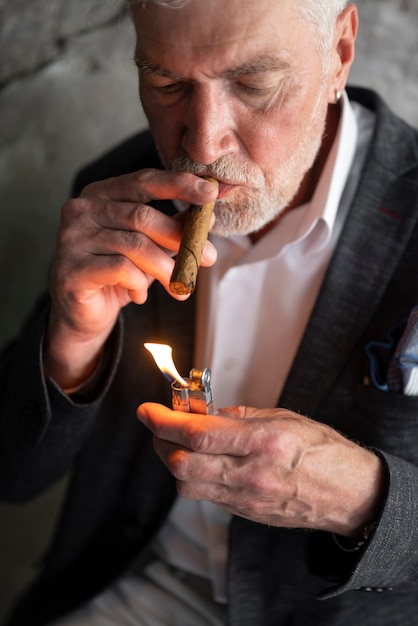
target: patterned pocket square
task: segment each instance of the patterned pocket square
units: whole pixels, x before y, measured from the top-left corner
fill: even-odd
[[[370,372],[373,385],[382,390],[400,392],[406,395],[413,396],[418,395],[418,306],[413,308],[407,321],[392,329],[386,342],[369,342],[365,347],[370,360]]]
[[[389,388],[397,391],[401,391],[406,395],[414,396],[418,394],[418,307],[415,307],[411,312],[404,331],[398,344],[392,359],[389,364],[387,376]]]

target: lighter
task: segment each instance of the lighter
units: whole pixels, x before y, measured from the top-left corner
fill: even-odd
[[[172,408],[179,411],[204,414],[214,414],[210,368],[205,368],[202,370],[191,368],[188,379],[181,377],[174,364],[172,357],[172,351],[171,347],[165,344],[147,343],[143,345],[152,355],[156,363],[160,370],[171,383],[172,397]]]
[[[172,408],[179,411],[204,414],[214,414],[212,391],[210,380],[211,377],[209,368],[204,368],[202,371],[194,368],[190,371],[189,378],[184,379],[187,384],[187,387],[180,385],[178,381],[174,380],[171,384],[172,394]]]

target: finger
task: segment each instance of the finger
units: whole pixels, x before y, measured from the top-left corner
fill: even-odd
[[[250,430],[245,421],[227,419],[221,416],[196,414],[174,411],[157,403],[144,403],[137,408],[137,416],[158,438],[172,442],[192,451],[215,455],[222,454],[241,456],[248,454],[252,447]]]
[[[177,480],[176,484],[178,494],[184,498],[195,500],[209,501],[223,508],[231,514],[254,520],[254,493],[250,493],[244,488],[231,490],[227,485],[202,482],[194,482]]]
[[[86,198],[94,195],[101,198],[127,202],[147,203],[157,199],[178,199],[193,204],[203,204],[215,200],[218,194],[217,186],[193,174],[182,172],[172,172],[154,169],[144,169],[139,171],[91,184],[84,189],[81,195]]]
[[[102,212],[93,213],[98,222],[95,224],[83,214],[77,227],[61,228],[59,235],[60,249],[68,255],[66,268],[73,263],[80,264],[80,256],[86,265],[91,263],[94,267],[96,257],[102,257],[102,268],[108,259],[109,266],[119,270],[123,269],[123,259],[113,258],[119,256],[128,258],[138,269],[146,274],[148,285],[152,282],[148,278],[157,279],[172,296],[169,284],[174,265],[172,257],[181,237],[180,224],[148,206],[143,206],[140,212],[136,205],[123,205],[123,203],[107,203]],[[216,249],[209,243],[206,249],[205,265],[211,265],[216,258]],[[72,208],[67,206],[64,217],[68,222]],[[144,300],[143,293],[139,298],[135,295],[131,298],[136,302]],[[73,207],[73,215],[79,211],[79,207]],[[186,298],[173,295],[180,301]],[[97,212],[96,205],[92,210]],[[168,252],[166,247],[172,248]],[[129,287],[136,290],[134,286]]]
[[[118,299],[118,307],[123,306],[128,303],[130,299],[139,304],[146,300],[149,286],[153,279],[140,270],[126,257],[119,255],[108,256],[98,255],[88,255],[72,263],[67,263],[54,268],[51,278],[55,284],[59,285],[60,293],[71,293],[73,304],[86,302],[99,290],[110,288],[116,291],[108,291],[108,297],[114,297]]]
[[[163,249],[152,240],[144,234],[130,231],[117,231],[103,230],[92,240],[88,242],[89,249],[87,262],[94,263],[95,258],[100,257],[114,267],[123,266],[123,258],[127,259],[142,272],[159,280],[163,285],[168,287],[169,280],[174,266],[174,262],[171,256]]]
[[[266,474],[261,471],[257,464],[247,467],[251,462],[251,458],[232,457],[228,455],[206,455],[189,451],[162,440],[154,438],[154,445],[157,453],[177,482],[177,491],[184,497],[197,500],[209,500],[225,507],[231,512],[246,516],[254,515],[254,509],[260,514],[273,501],[277,506],[279,493],[272,485],[278,483],[279,478],[277,468]],[[288,482],[288,474],[284,479]]]
[[[76,237],[77,241],[81,232],[86,239],[88,235],[97,238],[103,232],[108,230],[110,234],[118,231],[143,233],[152,239],[162,247],[172,250],[177,248],[175,242],[180,240],[183,226],[178,220],[164,214],[160,211],[148,205],[128,202],[98,200],[97,198],[78,198],[67,201],[64,205],[61,212],[61,228],[67,237]]]
[[[135,246],[135,234],[146,236],[157,244],[164,250],[174,254],[179,247],[183,229],[183,223],[177,219],[168,216],[151,206],[126,202],[105,202],[84,198],[70,200],[63,206],[61,214],[60,245],[74,249],[80,246],[80,237],[86,241],[91,240],[94,247],[89,251],[96,253],[104,253],[112,250],[114,244],[119,236],[118,252],[123,253],[123,240],[129,246],[131,242]],[[213,264],[216,260],[217,253],[215,248],[211,242],[207,241],[202,256],[202,265],[208,266]]]
[[[103,224],[105,227],[114,229],[116,224],[121,230],[120,235],[121,239],[126,238],[127,243],[131,242],[134,248],[139,244],[142,248],[141,235],[144,235],[157,244],[165,252],[174,253],[178,251],[183,231],[184,224],[177,219],[168,216],[148,205],[137,205],[118,203],[109,203]],[[207,240],[202,256],[202,265],[209,266],[215,262],[217,257],[216,247]],[[113,229],[109,234],[113,236]],[[135,238],[138,234],[139,239]]]
[[[154,436],[154,447],[157,453],[176,479],[184,481],[217,483],[223,484],[227,475],[233,472],[234,459],[231,455],[217,454],[211,454],[192,451],[175,443]]]

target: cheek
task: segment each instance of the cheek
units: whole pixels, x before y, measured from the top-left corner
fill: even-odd
[[[247,129],[246,135],[243,139],[248,156],[252,162],[256,163],[264,172],[270,171],[274,167],[275,163],[279,163],[288,151],[289,133],[289,126],[284,124],[276,117],[271,120],[262,119],[254,120],[254,115],[251,123]]]
[[[273,111],[270,113],[266,113],[252,124],[251,131],[253,138],[251,152],[253,158],[273,168],[275,163],[281,163],[282,161],[291,157],[299,150],[304,138],[307,126],[308,113],[303,106],[298,106],[296,102],[293,106],[281,107],[280,111]]]

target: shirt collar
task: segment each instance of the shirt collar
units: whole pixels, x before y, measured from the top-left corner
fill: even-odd
[[[331,238],[337,215],[339,205],[349,174],[357,145],[358,129],[357,121],[346,93],[344,92],[341,102],[342,108],[339,124],[335,138],[313,196],[307,207],[299,226],[296,241],[307,238],[317,229],[317,237],[312,237],[312,245],[315,250],[320,249],[326,245]],[[316,228],[321,222],[325,227]]]

